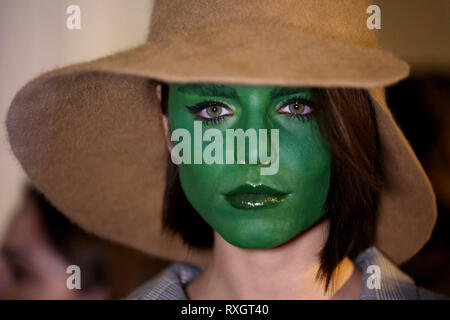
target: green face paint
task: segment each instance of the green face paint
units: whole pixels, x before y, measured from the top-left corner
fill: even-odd
[[[225,138],[227,129],[259,130],[266,129],[268,133],[267,142],[271,142],[272,129],[278,129],[279,140],[278,153],[278,169],[275,174],[262,175],[260,169],[269,165],[261,162],[261,158],[254,164],[248,164],[252,151],[247,149],[245,154],[246,164],[226,164],[225,158],[230,149],[223,143],[223,164],[195,164],[194,159],[190,164],[182,163],[178,166],[182,187],[189,201],[207,223],[227,241],[235,246],[243,248],[270,248],[284,243],[315,223],[324,215],[324,207],[329,187],[331,157],[328,144],[321,136],[314,114],[319,110],[314,106],[320,102],[316,90],[302,88],[236,85],[192,84],[170,84],[169,89],[168,114],[170,133],[177,129],[186,129],[190,134],[191,154],[183,154],[191,159],[199,148],[207,149],[211,141],[203,141],[195,143],[194,122],[201,121],[203,130],[213,128]],[[258,135],[258,146],[261,141]]]

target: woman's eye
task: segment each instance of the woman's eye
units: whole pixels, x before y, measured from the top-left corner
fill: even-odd
[[[216,124],[225,120],[226,117],[234,114],[233,110],[229,107],[224,104],[224,103],[216,101],[207,101],[191,106],[186,106],[189,112],[193,114],[198,118],[202,120],[206,124]]]
[[[313,112],[313,108],[308,105],[308,104],[298,101],[293,101],[285,104],[281,107],[279,108],[277,112],[279,113],[286,114],[290,114],[291,116],[303,118],[308,116]]]
[[[209,106],[204,108],[198,113],[198,117],[199,116],[206,119],[211,119],[218,118],[231,115],[233,114],[233,111],[229,108],[224,106],[218,105],[211,105]]]

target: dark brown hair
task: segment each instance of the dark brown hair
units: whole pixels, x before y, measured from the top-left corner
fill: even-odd
[[[325,205],[325,218],[329,218],[329,233],[320,255],[321,266],[316,278],[325,281],[325,290],[328,290],[334,271],[344,257],[354,258],[363,250],[373,243],[376,221],[376,215],[379,195],[383,180],[379,140],[375,110],[368,92],[364,89],[330,88],[319,90],[324,102],[325,107],[317,116],[320,132],[329,143],[332,157],[329,193]],[[180,235],[187,244],[196,247],[213,247],[213,230],[203,219],[190,204],[181,187],[177,166],[173,164],[168,155],[167,170],[167,180],[163,211],[163,227]],[[162,112],[167,115],[168,107],[168,85],[162,82]]]

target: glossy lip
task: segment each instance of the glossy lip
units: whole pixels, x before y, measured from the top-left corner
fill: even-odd
[[[246,209],[269,208],[274,207],[280,204],[285,198],[288,194],[264,185],[256,185],[244,184],[232,190],[224,195],[225,199],[232,206],[239,209]]]

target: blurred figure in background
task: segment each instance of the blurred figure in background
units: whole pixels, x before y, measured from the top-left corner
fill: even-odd
[[[164,266],[164,262],[148,258],[136,252],[100,239],[93,235],[88,234],[72,223],[46,200],[44,196],[30,185],[26,185],[23,200],[14,217],[1,249],[0,266],[0,299],[103,299],[120,298],[126,295],[143,281],[147,280]],[[71,274],[66,273],[66,268],[71,265],[76,265],[80,267],[81,273],[81,289],[68,289],[66,283]]]

